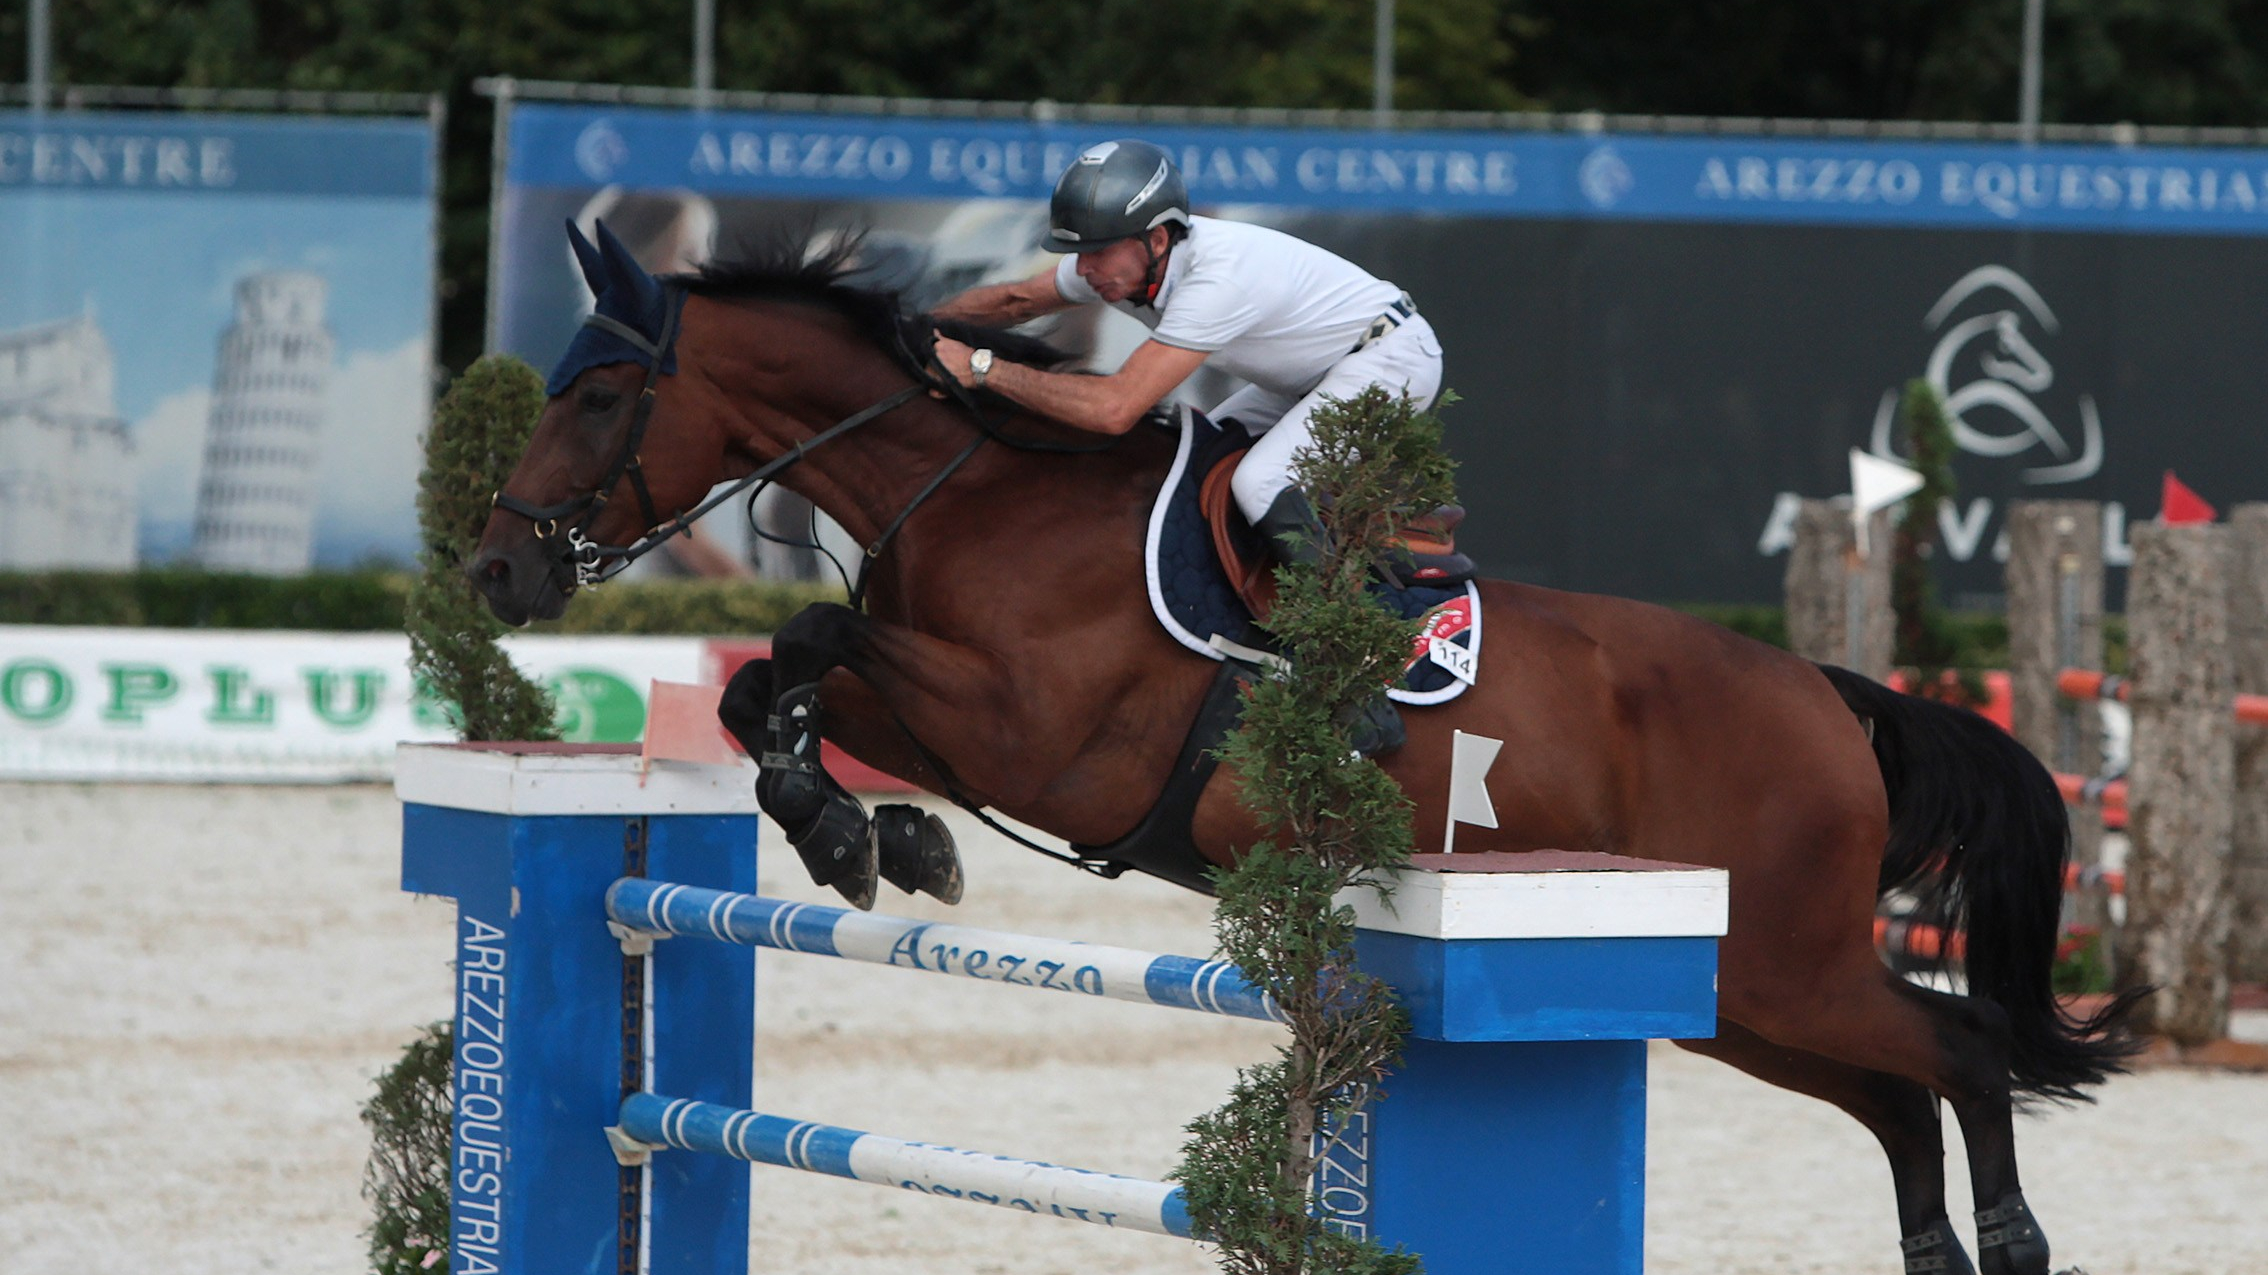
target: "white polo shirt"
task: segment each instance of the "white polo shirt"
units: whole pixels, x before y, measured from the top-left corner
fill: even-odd
[[[1173,248],[1155,306],[1119,301],[1112,306],[1144,323],[1161,343],[1208,353],[1208,363],[1270,391],[1295,399],[1308,393],[1334,364],[1349,355],[1371,324],[1399,298],[1402,290],[1330,252],[1272,228],[1197,216],[1187,236]],[[1058,265],[1054,284],[1066,301],[1096,303],[1103,299],[1078,275],[1075,256],[1066,255]]]

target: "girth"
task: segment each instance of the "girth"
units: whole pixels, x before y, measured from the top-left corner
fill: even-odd
[[[1109,861],[1211,896],[1215,892],[1208,875],[1214,866],[1198,851],[1193,834],[1193,820],[1202,795],[1218,767],[1217,749],[1241,724],[1244,688],[1262,675],[1256,667],[1231,659],[1221,661],[1157,801],[1130,832],[1108,845],[1072,845],[1081,859]]]

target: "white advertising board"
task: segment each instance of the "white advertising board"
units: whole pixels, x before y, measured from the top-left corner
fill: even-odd
[[[446,741],[455,738],[435,703],[412,684],[407,637],[398,634],[0,626],[0,778],[319,782],[387,779],[399,741]],[[502,643],[519,667],[555,691],[564,737],[577,742],[635,742],[642,737],[650,681],[702,681],[706,643],[699,638],[510,636]]]

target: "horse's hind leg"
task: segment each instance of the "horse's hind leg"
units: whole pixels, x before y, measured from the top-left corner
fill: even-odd
[[[1883,968],[1869,946],[1855,949],[1840,967],[1850,972],[1817,976],[1797,1009],[1774,1014],[1767,1022],[1748,1012],[1740,1015],[1754,1030],[1780,1044],[1837,1059],[1855,1067],[1892,1073],[1922,1084],[1950,1103],[1962,1130],[1978,1212],[1979,1270],[1985,1275],[2049,1275],[2049,1245],[2022,1198],[2014,1146],[2009,1024],[2003,1009],[1987,1000],[1940,993],[1915,985]]]
[[[1888,1158],[1893,1177],[1906,1271],[1911,1275],[1972,1275],[1974,1269],[1950,1226],[1945,1197],[1942,1132],[1936,1096],[1919,1083],[1773,1043],[1729,1020],[1719,1019],[1716,1038],[1677,1041],[1683,1048],[1720,1060],[1776,1086],[1824,1100],[1846,1112],[1873,1133]]]

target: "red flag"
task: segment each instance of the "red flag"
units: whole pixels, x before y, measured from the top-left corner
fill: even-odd
[[[2211,523],[2218,518],[2214,507],[2178,479],[2172,470],[2164,472],[2159,522],[2164,526]]]

